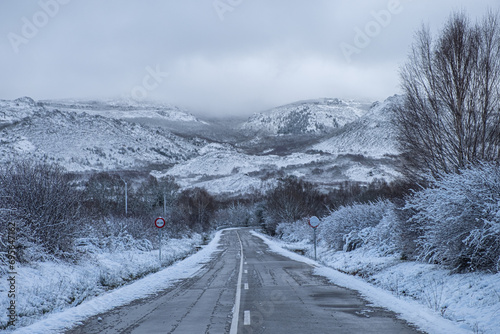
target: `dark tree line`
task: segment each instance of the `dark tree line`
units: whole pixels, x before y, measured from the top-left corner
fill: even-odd
[[[266,195],[265,204],[266,220],[266,229],[273,235],[277,225],[282,222],[294,222],[307,216],[320,215],[326,211],[325,202],[325,196],[319,193],[312,184],[296,178],[297,177],[288,177],[280,179],[278,185]]]
[[[278,185],[266,194],[262,212],[257,211],[257,220],[261,220],[265,228],[270,234],[274,234],[278,224],[283,223],[292,223],[302,219],[314,216],[322,217],[341,206],[350,205],[356,203],[366,203],[373,202],[384,199],[395,199],[403,197],[413,187],[411,183],[394,182],[389,184],[383,180],[376,179],[370,183],[366,184],[359,182],[354,182],[346,181],[339,184],[337,188],[326,193],[320,192],[315,185],[295,177],[287,177],[279,180]]]
[[[212,226],[212,218],[216,210],[217,204],[213,196],[208,193],[205,189],[196,188],[183,191],[179,196],[177,206],[173,216],[175,221],[182,221],[186,222],[188,228],[198,232],[208,232]]]

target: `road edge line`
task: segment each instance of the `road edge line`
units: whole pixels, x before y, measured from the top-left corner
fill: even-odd
[[[239,235],[237,231],[236,232],[240,245],[240,255],[241,253],[240,261],[240,265],[237,284],[237,288],[235,300],[235,304],[233,310],[233,315],[230,330],[230,334],[237,334],[238,325],[239,319],[239,314],[241,298],[241,287],[243,267],[244,258],[243,253],[243,247],[240,236]]]

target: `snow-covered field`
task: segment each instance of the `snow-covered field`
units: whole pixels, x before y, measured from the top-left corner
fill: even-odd
[[[202,243],[202,237],[196,234],[190,238],[168,240],[162,246],[162,266],[159,264],[158,250],[148,251],[118,249],[113,252],[98,252],[76,264],[50,262],[40,262],[25,266],[18,266],[16,272],[16,312],[18,317],[16,333],[54,333],[96,314],[109,310],[168,287],[178,280],[189,277],[195,273],[217,248],[220,232],[218,232],[210,243],[197,253],[180,262],[174,263],[193,253]],[[0,308],[7,309],[7,293],[1,293]],[[0,291],[7,291],[7,276],[0,278]],[[0,324],[3,328],[7,322],[6,312],[1,312]],[[145,278],[130,284],[125,284],[147,275]],[[162,271],[162,267],[170,266]]]
[[[297,260],[315,265],[317,274],[327,277],[335,284],[356,290],[376,305],[384,307],[398,313],[403,318],[429,333],[482,333],[487,334],[500,333],[500,274],[481,274],[477,273],[459,274],[452,274],[447,270],[435,265],[400,260],[396,255],[382,256],[374,250],[367,250],[362,247],[350,252],[328,250],[320,245],[317,250],[318,262],[311,260],[314,255],[312,246],[309,240],[293,242],[286,242],[269,238],[257,233],[254,233],[265,241],[274,251]],[[304,252],[307,257],[299,255],[297,251]]]

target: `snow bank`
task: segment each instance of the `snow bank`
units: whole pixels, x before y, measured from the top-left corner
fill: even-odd
[[[133,283],[108,292],[103,291],[102,280],[111,287],[115,284],[123,284],[124,280],[131,280],[144,275],[144,270],[150,270],[159,269],[158,252],[125,252],[108,256],[100,254],[97,264],[89,262],[81,265],[72,265],[57,263],[44,263],[32,268],[26,267],[18,268],[18,279],[19,299],[17,300],[20,319],[17,327],[29,325],[36,318],[40,317],[39,313],[52,312],[39,321],[15,331],[5,331],[11,333],[55,333],[70,328],[90,317],[102,313],[165,289],[171,286],[177,281],[194,275],[213,254],[217,249],[222,231],[218,231],[211,242],[200,251],[185,259]],[[162,250],[162,257],[167,264],[186,256],[199,244],[200,238],[177,240]],[[0,307],[5,310],[7,300],[2,298]],[[2,276],[0,289],[4,290],[6,279]],[[2,312],[2,324],[6,319],[5,312]]]

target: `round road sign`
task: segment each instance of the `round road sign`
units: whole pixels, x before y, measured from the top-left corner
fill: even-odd
[[[164,218],[163,218],[160,217],[155,220],[155,226],[158,228],[162,228],[164,227],[166,223]]]
[[[317,228],[319,226],[320,222],[320,221],[316,216],[312,216],[309,220],[309,225],[313,228]]]

